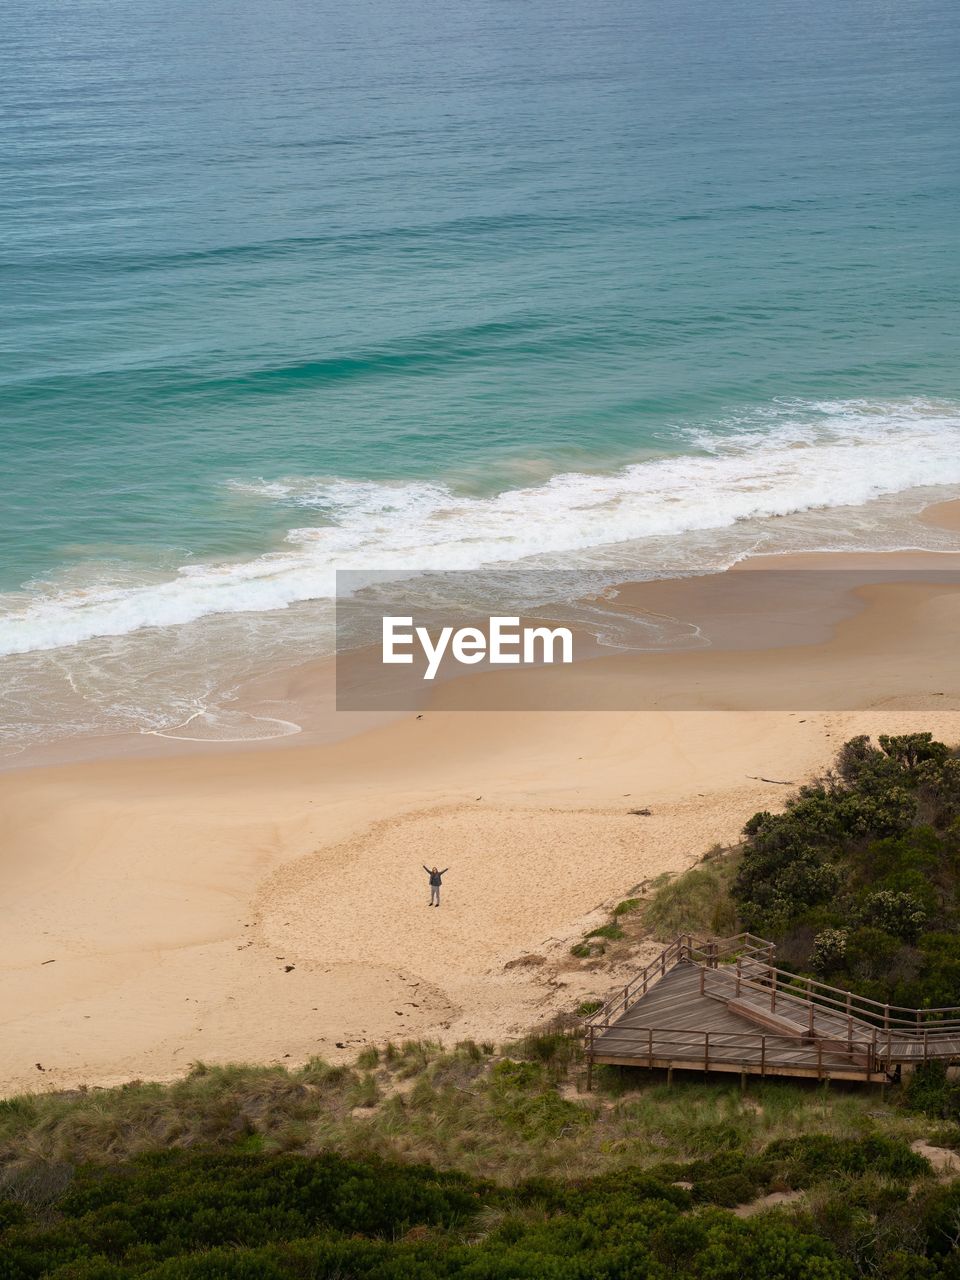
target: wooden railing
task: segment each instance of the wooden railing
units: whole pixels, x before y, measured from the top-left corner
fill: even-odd
[[[877,1059],[863,1055],[863,1062],[847,1061],[824,1044],[810,1044],[808,1056],[798,1058],[796,1038],[768,1033],[734,1033],[714,1031],[695,1031],[665,1027],[643,1028],[615,1028],[616,1040],[604,1045],[597,1045],[598,1038],[614,1028],[606,1024],[590,1024],[585,1035],[588,1064],[594,1057],[623,1058],[642,1066],[680,1064],[708,1071],[713,1068],[736,1067],[761,1075],[776,1075],[779,1068],[806,1069],[820,1077],[845,1075],[857,1078],[882,1070]]]
[[[591,1045],[597,1029],[607,1029],[681,961],[700,967],[700,993],[737,1000],[748,994],[774,1014],[790,1013],[811,1041],[821,1039],[840,1050],[842,1040],[848,1052],[869,1053],[872,1065],[922,1061],[934,1058],[960,1057],[960,1007],[913,1009],[883,1003],[774,966],[775,944],[751,934],[744,933],[723,939],[701,939],[689,934],[680,935],[638,974],[585,1021],[585,1032]]]
[[[680,961],[689,961],[714,968],[739,956],[767,955],[772,962],[774,944],[748,933],[743,933],[733,937],[722,939],[702,939],[690,934],[680,935],[624,987],[616,993],[598,1010],[586,1019],[587,1025],[620,1017]]]
[[[960,1037],[960,1007],[912,1009],[882,1003],[779,968],[770,963],[752,959],[747,969],[739,958],[735,964],[703,975],[700,989],[708,995],[722,991],[729,998],[740,998],[743,993],[752,992],[768,999],[771,1011],[776,1012],[778,999],[795,1009],[801,1004],[806,1012],[809,1032],[813,1032],[816,1013],[821,1012],[853,1028],[859,1027],[861,1039],[869,1039],[873,1030],[892,1033],[895,1038],[907,1037],[920,1038],[925,1031],[930,1035]]]
[[[585,1048],[588,1059],[598,1056],[627,1057],[640,1063],[668,1060],[703,1063],[706,1071],[712,1063],[740,1063],[746,1070],[759,1065],[760,1074],[776,1074],[777,1066],[816,1066],[818,1074],[876,1075],[887,1071],[894,1065],[906,1063],[915,1065],[939,1059],[960,1057],[960,1041],[956,1037],[949,1043],[925,1034],[912,1041],[898,1040],[893,1033],[874,1029],[868,1039],[855,1041],[849,1045],[841,1038],[826,1035],[800,1042],[796,1037],[769,1033],[702,1031],[664,1027],[625,1028],[615,1023],[590,1023],[585,1031]],[[599,1037],[610,1031],[615,1031],[615,1039],[598,1046]],[[725,1050],[740,1050],[731,1057]]]

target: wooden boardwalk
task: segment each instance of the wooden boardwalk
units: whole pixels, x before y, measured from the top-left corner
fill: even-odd
[[[773,945],[744,934],[734,939],[701,942],[684,935],[584,1024],[588,1076],[599,1063],[674,1069],[885,1082],[902,1066],[934,1059],[960,1059],[960,1010],[899,1010],[787,973],[773,965]]]

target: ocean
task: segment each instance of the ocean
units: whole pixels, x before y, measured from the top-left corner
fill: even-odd
[[[960,30],[951,1],[787,0],[502,0],[327,3],[233,0],[6,0],[0,49],[0,726],[10,748],[109,729],[229,738],[291,732],[230,712],[231,693],[246,674],[328,652],[334,570],[549,568],[641,575],[719,568],[752,551],[944,545],[947,536],[915,525],[914,513],[960,486]]]

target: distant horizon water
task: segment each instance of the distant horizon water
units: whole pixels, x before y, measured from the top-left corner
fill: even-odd
[[[56,7],[9,0],[0,55],[0,730],[11,747],[108,728],[164,733],[206,716],[210,736],[269,736],[292,728],[240,724],[228,708],[236,682],[262,665],[293,663],[329,651],[335,570],[545,568],[648,575],[724,567],[752,551],[955,546],[911,518],[926,503],[960,490],[960,34],[947,0],[796,4],[691,0],[442,4],[273,5],[75,0]]]

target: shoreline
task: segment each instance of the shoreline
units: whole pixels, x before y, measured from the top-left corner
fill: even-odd
[[[852,734],[930,729],[949,742],[960,741],[960,682],[952,675],[960,590],[922,580],[950,553],[908,553],[888,569],[915,575],[910,581],[861,585],[837,615],[837,591],[824,593],[800,645],[755,628],[738,647],[729,619],[727,646],[686,652],[606,655],[568,668],[472,675],[439,687],[420,715],[389,715],[351,735],[106,757],[0,773],[0,818],[6,834],[2,873],[9,918],[0,949],[0,1093],[175,1078],[194,1060],[301,1063],[312,1055],[347,1058],[365,1043],[399,1038],[504,1039],[610,989],[623,975],[598,963],[572,962],[568,948],[637,884],[692,866],[712,844],[732,842],[753,811],[781,806],[791,788],[764,782],[764,777],[798,784],[827,765],[837,747]],[[710,610],[710,578],[628,585],[641,604]],[[543,690],[573,677],[594,709],[529,714]],[[323,674],[310,664],[283,676],[323,717]],[[450,866],[441,912],[427,912],[422,863]],[[871,573],[876,560],[847,563],[827,554],[795,566]],[[627,683],[647,689],[648,710],[622,709]],[[842,693],[842,705],[812,709],[807,703],[814,688]],[[727,571],[747,593],[758,561]],[[697,689],[701,705],[677,709],[675,688]],[[493,692],[514,708],[477,715],[468,708],[489,705]]]
[[[245,675],[226,694],[222,689],[210,706],[197,705],[196,713],[178,726],[161,729],[140,728],[98,732],[87,729],[75,736],[6,748],[0,756],[0,778],[6,773],[111,758],[166,758],[294,749],[348,739],[409,713],[410,710],[336,711],[336,659],[333,655],[300,662],[287,660]],[[902,549],[861,551],[837,550],[746,553],[725,569],[712,570],[692,578],[660,578],[640,583],[626,579],[614,587],[622,600],[636,594],[667,590],[675,582],[697,609],[705,590],[692,591],[689,582],[730,584],[746,571],[829,570],[833,571],[924,570],[960,562],[960,538],[951,547],[931,549],[905,544]],[[918,525],[955,535],[960,533],[960,497],[933,502],[912,514]],[[580,620],[571,624],[586,637],[587,660],[618,652],[598,644]],[[207,717],[238,721],[236,737],[205,727]],[[259,736],[249,730],[258,721],[272,722],[276,731]],[[196,734],[189,729],[192,720],[200,721]],[[578,645],[577,662],[584,661]]]

